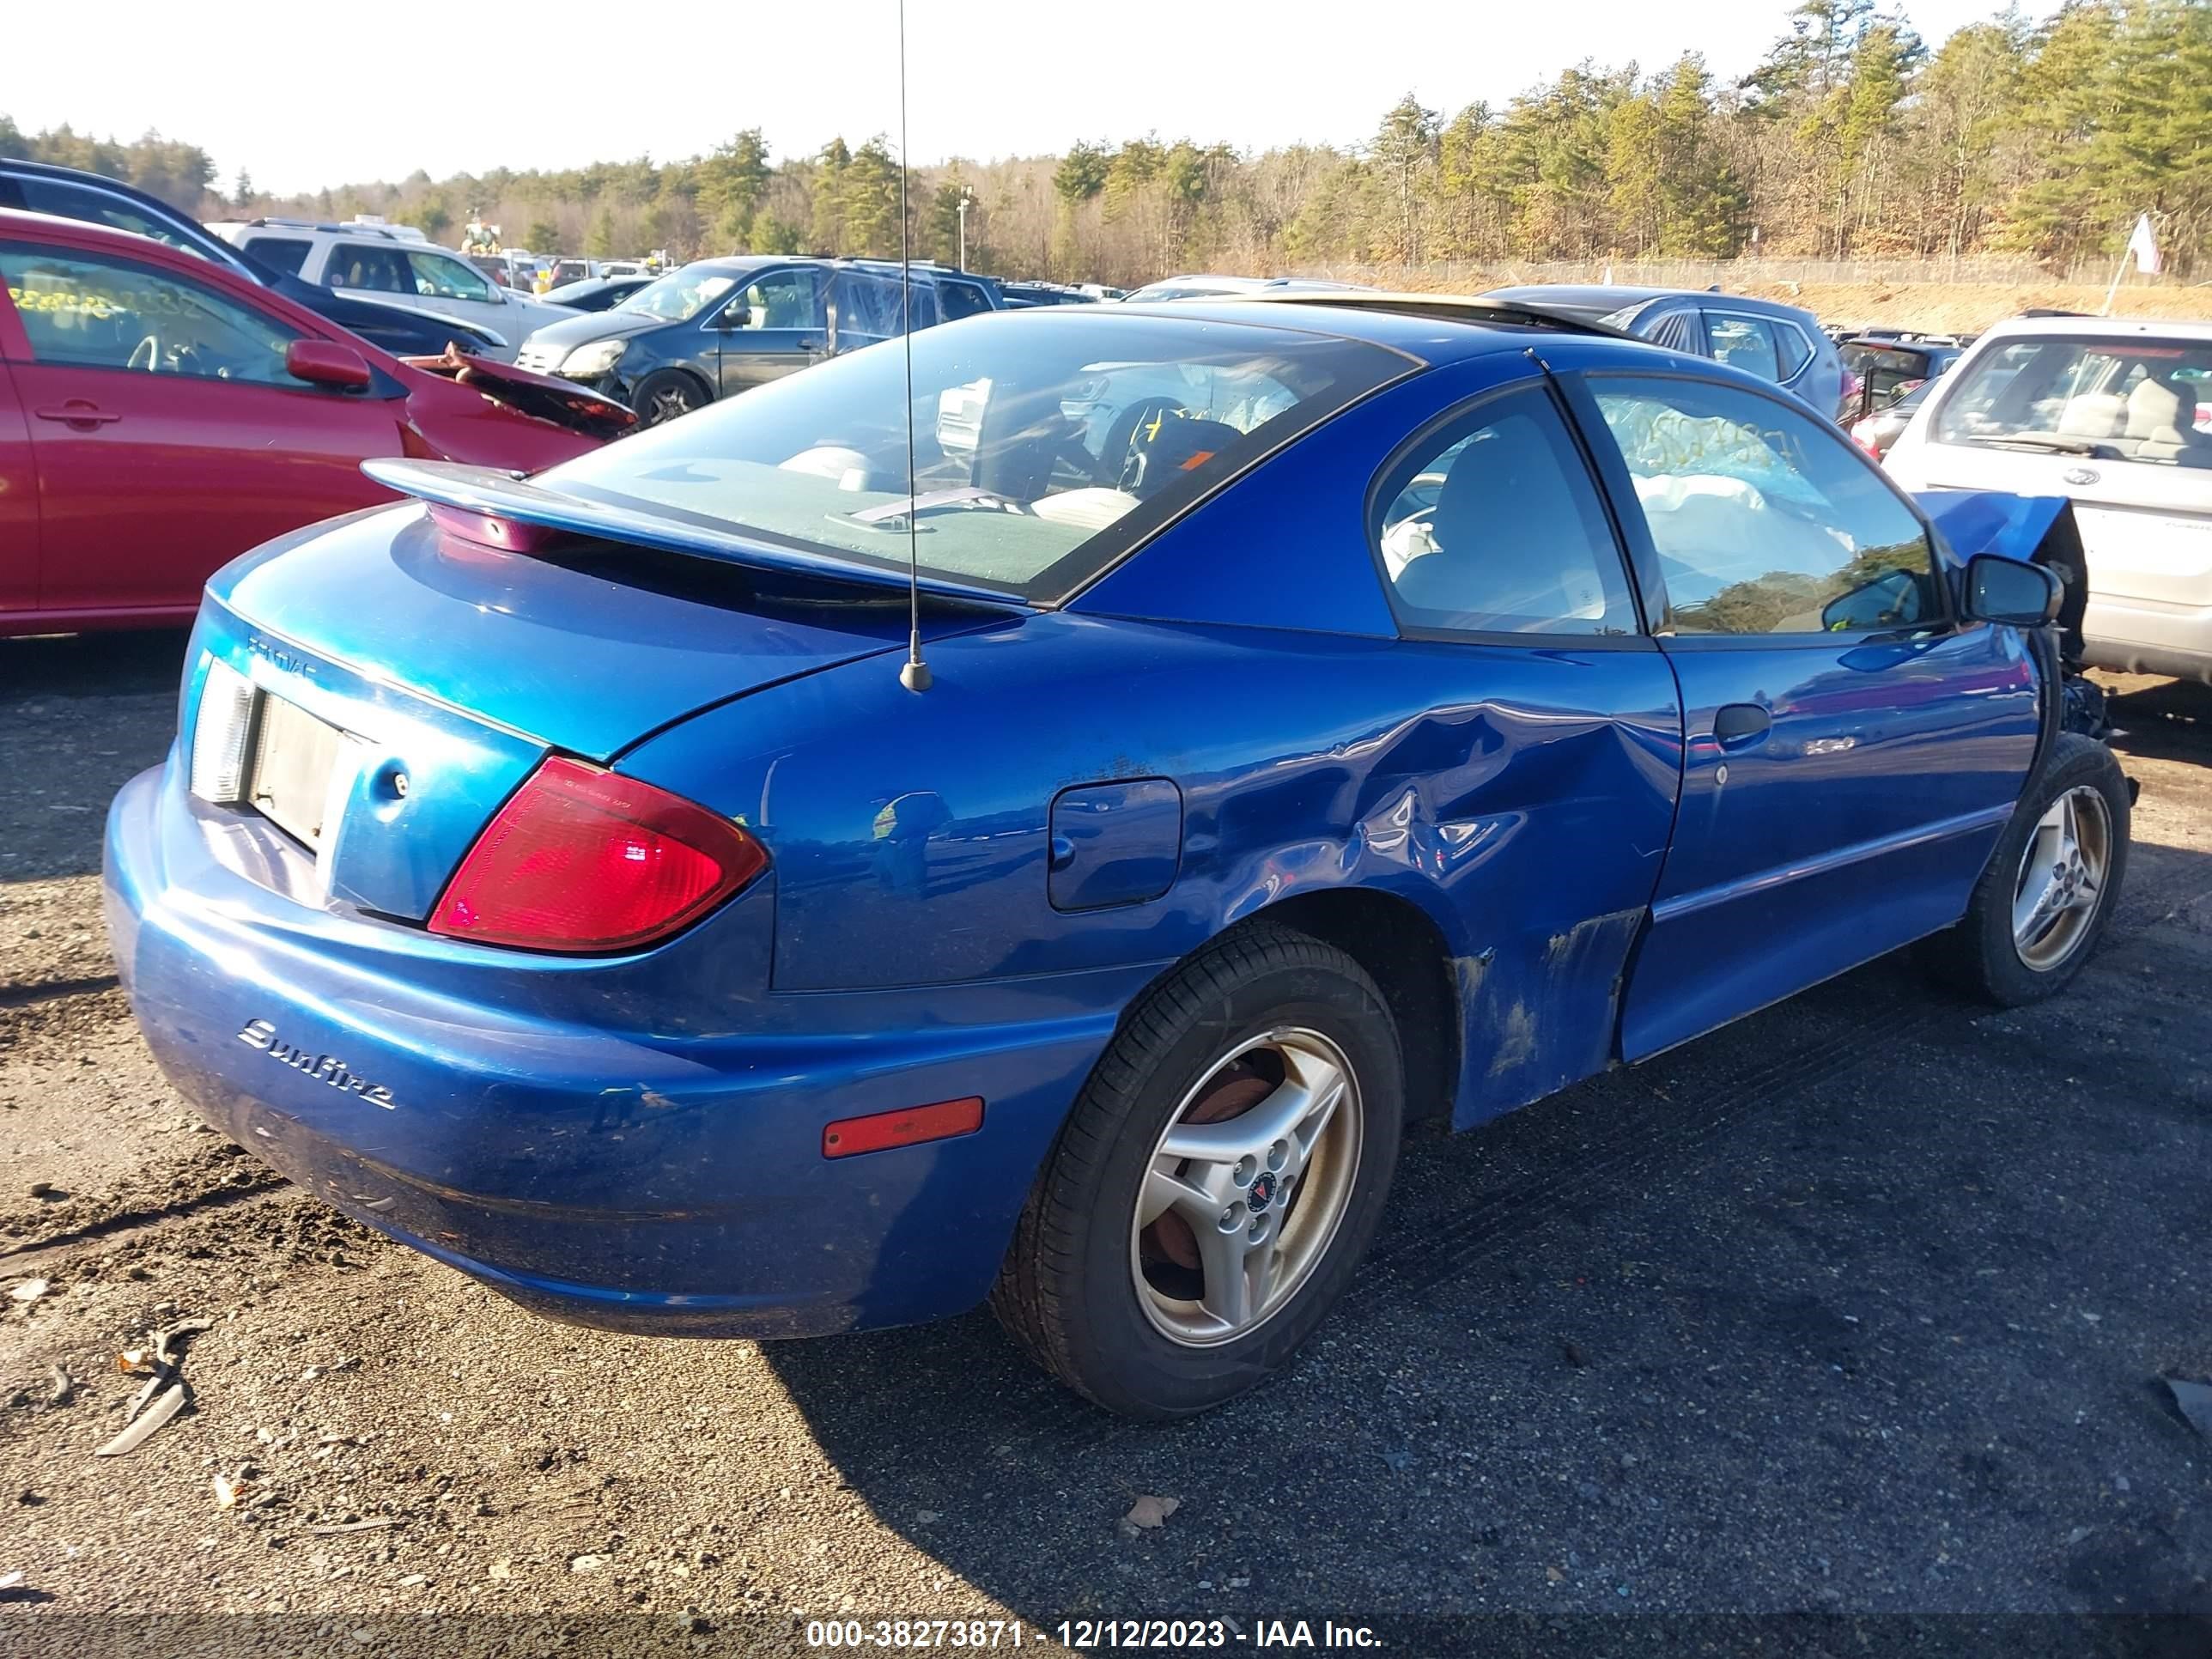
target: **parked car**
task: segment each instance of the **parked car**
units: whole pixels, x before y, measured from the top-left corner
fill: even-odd
[[[143,234],[240,274],[397,356],[439,356],[451,344],[472,354],[508,348],[517,343],[497,332],[455,318],[429,318],[417,312],[349,296],[301,281],[295,275],[242,253],[194,220],[148,193],[97,173],[0,156],[0,207],[49,214]]]
[[[204,581],[224,561],[281,532],[392,497],[359,470],[365,458],[429,454],[530,471],[580,454],[629,423],[628,414],[576,388],[456,355],[435,371],[385,355],[356,336],[217,263],[133,234],[46,216],[0,211],[0,635],[178,623],[193,615]]]
[[[1526,302],[1603,325],[1657,344],[1729,364],[1791,391],[1822,415],[1838,422],[1852,414],[1841,355],[1811,313],[1774,301],[1703,291],[1593,285],[1543,284],[1497,289],[1484,297],[1511,302]]]
[[[1098,297],[1073,286],[1047,283],[1002,282],[1000,285],[1006,307],[1015,309],[1042,306],[1096,303]]]
[[[1852,440],[1878,461],[1885,459],[1925,400],[1933,382],[1923,380],[1907,383],[1902,389],[1893,389],[1888,401],[1850,424],[1849,430]]]
[[[655,281],[611,311],[571,318],[532,335],[517,361],[523,367],[577,381],[634,408],[644,425],[658,424],[854,348],[900,334],[902,314],[899,266],[894,262],[742,256],[696,261]],[[918,329],[1000,306],[995,285],[982,278],[917,264],[913,270],[914,325]]]
[[[1958,362],[1972,337],[1862,332],[1840,341],[1838,349],[1846,374],[1847,424],[1888,408],[1897,395],[1920,383],[1939,376]]]
[[[1121,297],[1125,303],[1146,304],[1180,300],[1255,297],[1272,292],[1318,291],[1357,291],[1362,285],[1316,278],[1277,277],[1261,278],[1212,275],[1187,275],[1170,277],[1130,291]]]
[[[521,482],[490,468],[372,463],[423,502],[278,539],[211,583],[192,647],[174,757],[125,787],[108,820],[107,910],[123,978],[155,1056],[211,1123],[330,1204],[528,1304],[580,1322],[691,1336],[849,1332],[994,1306],[1025,1348],[1096,1402],[1143,1417],[1202,1410],[1279,1371],[1346,1289],[1376,1229],[1407,1119],[1440,1113],[1468,1127],[1619,1061],[1640,1060],[1916,939],[1954,980],[2001,1004],[2047,996],[2079,970],[2121,890],[2130,796],[2110,751],[2061,724],[2051,571],[2031,561],[2059,502],[1955,542],[1826,422],[1752,375],[1597,333],[1364,310],[1183,303],[987,316],[846,356]]]
[[[2087,605],[2083,627],[2088,662],[2110,669],[2168,674],[2212,684],[2212,434],[2204,423],[2212,386],[2212,324],[2060,316],[2008,319],[1983,334],[1954,368],[1938,381],[1886,459],[1891,473],[1916,489],[1996,489],[2070,497],[2087,563]]]
[[[497,334],[505,343],[487,354],[509,362],[530,331],[573,314],[527,293],[498,286],[462,255],[387,226],[265,218],[209,227],[240,251],[313,284],[347,294],[369,296],[382,303],[477,325]]]
[[[577,313],[595,313],[611,310],[648,285],[653,279],[641,274],[634,276],[592,278],[571,282],[549,290],[544,296],[549,303],[560,305]]]

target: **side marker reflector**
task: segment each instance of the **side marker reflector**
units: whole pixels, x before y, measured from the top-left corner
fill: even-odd
[[[823,1128],[823,1155],[830,1159],[974,1133],[981,1127],[985,1101],[974,1097],[834,1121]]]

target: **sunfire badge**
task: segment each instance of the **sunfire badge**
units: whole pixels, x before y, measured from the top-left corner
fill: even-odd
[[[351,1073],[342,1060],[332,1055],[312,1053],[280,1039],[270,1022],[258,1018],[249,1020],[237,1035],[240,1042],[329,1086],[360,1096],[368,1103],[387,1109],[394,1109],[394,1098],[387,1087],[372,1084]]]

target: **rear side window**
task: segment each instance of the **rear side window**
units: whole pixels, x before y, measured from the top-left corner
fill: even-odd
[[[1778,385],[1784,377],[1772,331],[1764,320],[1738,315],[1706,313],[1706,325],[1711,356],[1718,362],[1742,369]]]
[[[1781,379],[1785,382],[1793,378],[1812,360],[1814,349],[1813,344],[1796,325],[1781,319],[1770,319],[1767,325],[1774,339]]]
[[[2046,337],[2020,340],[1980,353],[1946,378],[1958,380],[1936,415],[1934,436],[1940,442],[2168,466],[2212,468],[2212,342],[2130,337],[2102,339]]]
[[[1631,477],[1666,583],[1671,625],[1677,634],[1814,634],[1911,626],[1942,615],[1929,546],[1919,520],[1833,428],[1758,393],[1694,381],[1592,376],[1589,384]]]
[[[1377,546],[1398,619],[1409,630],[1476,634],[1599,635],[1634,633],[1636,626],[1621,558],[1585,463],[1548,392],[1533,388],[1489,399],[1424,441],[1385,474],[1379,494],[1387,497],[1375,532]]]
[[[312,245],[305,240],[277,237],[257,237],[244,242],[244,250],[263,264],[284,274],[298,276]]]
[[[833,278],[841,340],[848,343],[892,337],[902,331],[902,295],[900,284],[862,271],[839,271]],[[916,326],[925,326],[935,318],[922,315],[922,306],[927,296],[927,286],[916,284],[913,291]]]
[[[164,271],[107,258],[10,246],[0,248],[0,268],[37,362],[204,380],[231,380],[300,388],[283,365],[294,333],[250,308]]]

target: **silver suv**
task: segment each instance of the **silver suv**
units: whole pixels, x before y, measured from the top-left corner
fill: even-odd
[[[495,332],[504,343],[485,354],[511,363],[525,338],[536,329],[576,314],[572,309],[499,287],[457,252],[434,246],[412,228],[360,221],[336,223],[262,217],[246,222],[219,222],[207,228],[259,262],[318,285],[377,301],[459,319]]]

